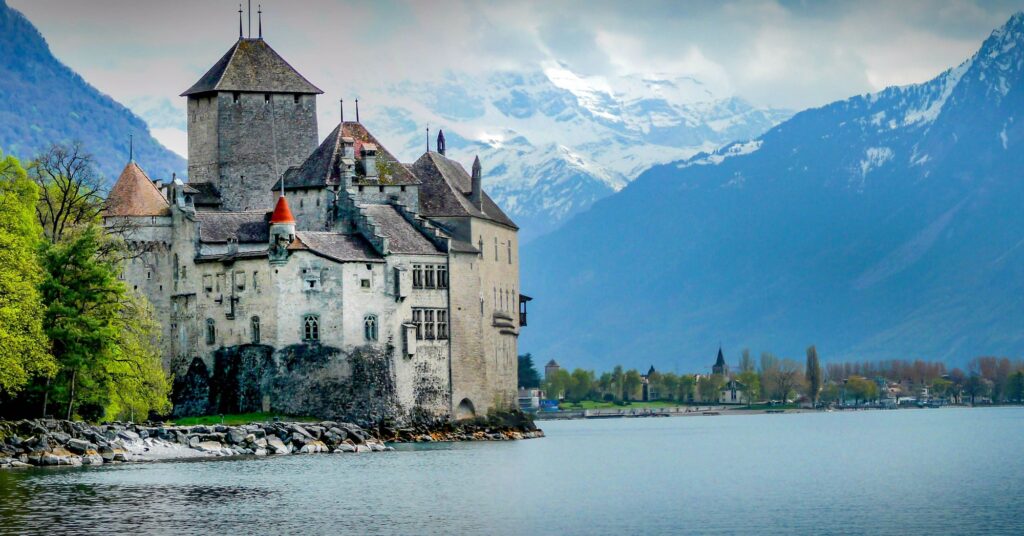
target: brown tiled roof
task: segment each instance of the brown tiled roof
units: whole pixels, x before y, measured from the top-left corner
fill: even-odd
[[[228,239],[235,238],[240,243],[269,243],[269,213],[264,211],[222,212],[204,212],[196,211],[195,217],[199,224],[199,237],[201,242],[208,243],[226,243]]]
[[[140,167],[133,161],[127,164],[114,186],[107,197],[104,215],[109,216],[165,216],[170,215],[170,209],[168,201]]]
[[[437,254],[442,252],[414,226],[394,207],[390,205],[364,205],[359,208],[367,215],[371,217],[378,230],[388,241],[389,250],[394,253],[413,254]]]
[[[281,93],[319,94],[324,93],[300,74],[262,39],[240,38],[194,85],[180,95],[185,96],[209,92],[225,91]]]
[[[379,262],[384,258],[377,253],[373,247],[365,238],[358,234],[345,234],[334,232],[314,232],[302,231],[296,233],[296,240],[289,245],[288,250],[308,250],[315,254],[340,262]]]
[[[482,197],[482,210],[478,209],[469,199],[472,187],[471,178],[461,164],[435,152],[427,152],[413,164],[412,169],[420,181],[419,195],[420,213],[428,217],[460,217],[471,216],[486,219],[516,229],[516,225],[484,191]]]

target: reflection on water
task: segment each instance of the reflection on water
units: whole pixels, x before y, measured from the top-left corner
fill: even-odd
[[[395,452],[358,455],[319,455],[258,459],[209,460],[114,466],[0,472],[0,533],[210,533],[475,533],[498,534],[547,533],[573,534],[616,533],[676,534],[681,533],[1024,534],[1024,462],[1019,452],[1024,439],[1024,409],[943,410],[546,422],[547,439],[508,443],[401,445]]]

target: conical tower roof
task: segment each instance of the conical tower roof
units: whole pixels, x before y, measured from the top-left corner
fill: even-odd
[[[180,95],[185,96],[210,92],[227,91],[277,93],[320,94],[324,93],[300,74],[262,39],[240,38],[194,85]]]
[[[291,212],[285,196],[281,195],[278,199],[271,217],[270,222],[272,224],[294,224],[295,220]]]
[[[167,200],[142,169],[132,160],[126,166],[108,195],[104,212],[104,216],[165,216],[170,215],[170,207]]]

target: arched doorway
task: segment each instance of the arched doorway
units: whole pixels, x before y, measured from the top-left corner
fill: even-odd
[[[455,412],[455,416],[456,420],[473,419],[476,415],[474,405],[468,398],[464,398],[457,406]]]

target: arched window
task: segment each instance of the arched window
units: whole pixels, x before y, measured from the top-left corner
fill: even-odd
[[[366,315],[364,318],[364,336],[367,341],[376,341],[378,338],[378,334],[377,317],[374,315]]]
[[[208,318],[206,321],[206,342],[209,346],[215,344],[216,340],[216,327],[213,319]]]
[[[253,316],[251,319],[251,339],[253,344],[260,344],[261,339],[260,326],[260,318],[257,316]]]
[[[303,323],[303,339],[306,341],[319,341],[319,318],[315,315],[305,315]]]

